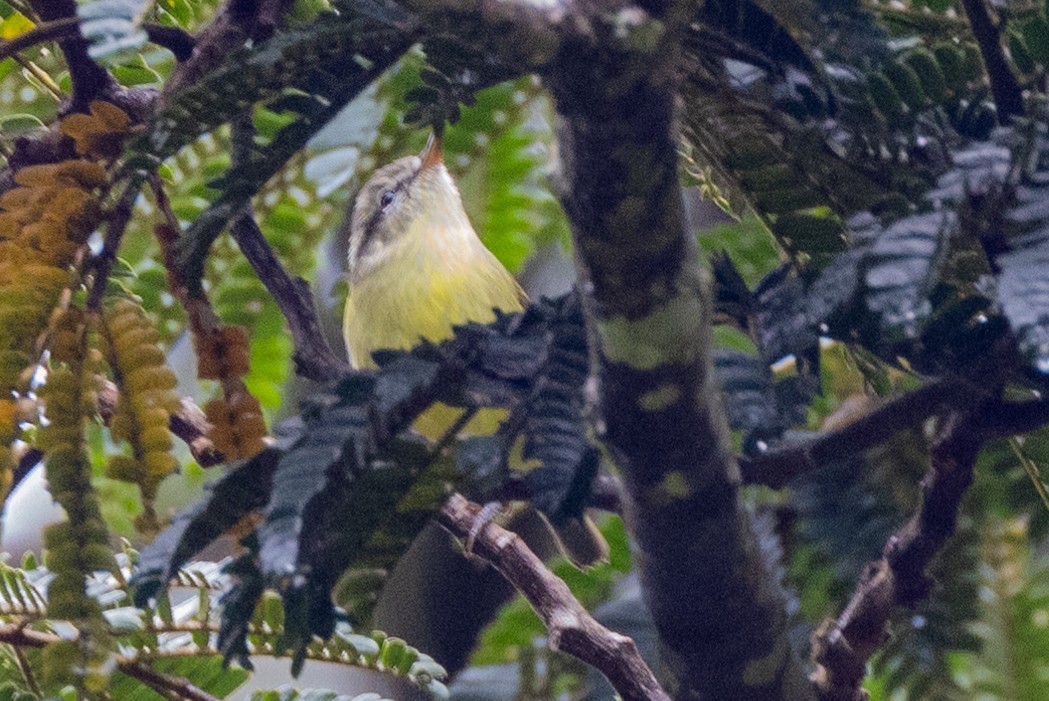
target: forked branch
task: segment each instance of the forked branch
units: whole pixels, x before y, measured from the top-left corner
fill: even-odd
[[[813,655],[817,668],[811,677],[821,701],[865,701],[867,694],[861,687],[868,659],[888,638],[887,624],[896,606],[913,606],[928,594],[932,583],[924,570],[954,532],[961,502],[972,479],[974,465],[986,436],[979,423],[982,411],[971,413],[953,412],[947,416],[939,438],[931,450],[929,467],[922,481],[922,500],[911,520],[888,539],[881,559],[868,563],[846,608],[836,621],[828,621],[814,634]]]
[[[453,494],[438,515],[438,522],[463,544],[472,538],[471,553],[483,559],[494,567],[523,594],[548,628],[550,648],[571,654],[602,672],[625,701],[670,701],[670,697],[663,689],[641,657],[633,640],[606,628],[596,621],[573,595],[564,582],[551,572],[517,535],[485,519],[480,506],[470,502],[458,494]]]

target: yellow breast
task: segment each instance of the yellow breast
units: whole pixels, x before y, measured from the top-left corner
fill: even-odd
[[[521,310],[525,299],[524,293],[509,272],[478,240],[476,245],[459,246],[457,252],[434,248],[447,241],[432,241],[433,236],[410,236],[394,245],[367,276],[350,287],[344,315],[344,329],[351,365],[362,368],[374,367],[371,353],[380,349],[409,349],[423,340],[438,342],[453,336],[453,327],[470,322],[487,323],[495,319],[495,309],[510,313]]]
[[[366,274],[351,282],[344,314],[344,333],[351,365],[358,368],[376,367],[371,353],[380,349],[408,350],[424,340],[438,342],[452,337],[455,327],[471,322],[488,323],[495,319],[495,310],[506,312],[520,311],[528,299],[511,274],[480,241],[462,210],[458,197],[444,199],[426,192],[416,193],[418,199],[431,198],[422,208],[424,213],[413,221],[407,232],[378,251]],[[431,440],[439,440],[463,412],[439,403],[419,417],[413,426]],[[465,434],[484,435],[494,432],[505,417],[505,410],[486,410],[480,412],[464,429]]]

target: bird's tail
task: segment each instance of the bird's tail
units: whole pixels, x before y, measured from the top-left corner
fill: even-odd
[[[550,522],[551,527],[565,556],[575,565],[581,569],[609,561],[609,545],[591,518],[584,513],[581,517],[565,519],[555,524]]]

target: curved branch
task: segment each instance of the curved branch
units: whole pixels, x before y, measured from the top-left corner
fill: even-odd
[[[972,384],[959,379],[949,378],[934,381],[888,402],[860,418],[839,428],[798,444],[774,449],[757,456],[741,458],[740,465],[745,483],[781,488],[795,478],[831,460],[860,453],[888,439],[898,431],[916,426],[933,415],[945,405],[958,405],[965,400],[971,400],[977,391]]]
[[[297,374],[318,382],[330,381],[349,372],[349,365],[335,356],[328,346],[315,311],[313,296],[308,283],[303,278],[293,278],[284,267],[266,240],[254,217],[250,201],[231,223],[231,233],[241,251],[277,304],[288,323],[293,339],[294,348],[293,357]],[[232,123],[232,162],[234,167],[249,161],[254,130],[250,117],[242,117]]]
[[[887,625],[895,606],[913,607],[928,594],[932,583],[924,571],[955,530],[959,507],[972,478],[974,464],[986,437],[980,421],[985,412],[979,410],[968,414],[954,412],[948,415],[939,438],[931,449],[929,467],[922,481],[922,501],[909,522],[887,539],[882,559],[868,563],[847,606],[837,621],[828,621],[813,636],[813,657],[817,665],[812,680],[822,701],[864,701],[867,697],[861,686],[869,657],[888,639]]]
[[[79,19],[75,17],[67,17],[53,21],[42,23],[30,30],[9,40],[0,42],[0,60],[8,58],[21,51],[41,43],[55,40],[68,38],[79,35]]]
[[[276,302],[288,323],[292,335],[294,347],[293,358],[297,375],[319,382],[329,381],[350,372],[349,366],[335,356],[326,343],[314,307],[313,296],[308,283],[304,279],[291,277],[277,258],[265,239],[249,208],[236,217],[231,224],[231,233],[241,251]]]
[[[472,542],[471,553],[480,557],[493,566],[524,595],[548,629],[550,648],[571,654],[602,672],[624,701],[670,701],[670,697],[662,688],[640,655],[634,642],[631,638],[609,630],[593,619],[563,581],[551,572],[517,535],[489,521],[480,506],[469,502],[459,494],[453,494],[438,515],[438,522],[462,543]]]

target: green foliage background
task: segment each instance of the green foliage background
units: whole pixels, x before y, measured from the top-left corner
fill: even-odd
[[[948,143],[989,137],[991,124],[978,54],[955,1],[898,2],[841,3],[843,9],[902,47],[860,60],[861,79],[846,88],[841,127],[851,132],[845,161],[858,162],[866,149],[883,155],[872,167],[844,170],[828,165],[822,179],[797,176],[823,108],[814,97],[781,132],[757,119],[740,123],[736,104],[692,101],[684,120],[690,198],[701,192],[730,211],[732,218],[695,232],[704,253],[725,252],[751,289],[785,260],[798,263],[810,281],[844,249],[853,214],[903,214],[937,185],[946,168],[902,158],[918,137]],[[1049,518],[1020,456],[1039,466],[1049,461],[1049,432],[1043,429],[1014,442],[995,444],[982,455],[957,536],[935,564],[938,586],[918,610],[901,615],[891,642],[874,662],[866,685],[874,699],[1038,699],[1049,667]],[[421,148],[428,133],[408,118],[415,104],[408,96],[433,82],[424,53],[416,47],[387,71],[253,197],[261,229],[290,272],[312,280],[337,347],[344,245],[337,228],[355,189],[377,165]],[[842,461],[778,494],[755,488],[747,495],[755,510],[790,515],[783,542],[800,646],[820,619],[837,614],[860,570],[915,506],[926,446],[916,433],[854,460]],[[536,252],[568,245],[568,224],[547,187],[554,142],[550,101],[533,77],[522,77],[481,89],[445,133],[445,154],[476,228],[489,248],[515,273],[527,272]],[[295,412],[302,387],[291,374],[291,343],[278,309],[228,236],[222,235],[210,250],[203,282],[221,319],[251,329],[251,372],[246,381],[272,421]],[[863,347],[824,342],[819,353],[823,394],[808,405],[801,428],[813,430],[871,396],[900,393],[916,382],[903,347],[882,345],[883,336],[911,340],[899,327],[879,318],[878,341]],[[5,144],[54,118],[58,91],[69,91],[69,74],[53,51],[35,50],[0,63],[0,126]],[[157,204],[147,196],[139,200],[114,283],[140,297],[172,347],[185,342],[186,314],[166,290],[165,272],[150,229]],[[216,182],[230,166],[228,129],[221,127],[190,140],[160,166],[166,192],[182,225],[191,225],[217,201]],[[477,666],[516,662],[534,675],[535,642],[543,628],[520,599],[506,607],[481,638],[471,660]],[[1019,78],[1038,92],[1049,64],[1049,28],[1043,3],[1016,2],[1011,7],[1004,40]],[[561,562],[556,570],[589,607],[613,600],[630,571],[629,540],[620,520],[609,518],[602,527],[613,547],[610,564],[582,573]],[[90,433],[96,482],[111,531],[133,538],[130,514],[137,509],[134,490],[102,476],[103,456],[112,448],[100,427]],[[173,67],[169,52],[146,46],[109,56],[107,66],[124,86],[161,86]],[[217,655],[202,655],[165,666],[222,697],[243,674],[220,670]],[[217,3],[162,0],[150,8],[150,20],[195,30],[213,15]],[[819,38],[789,35],[794,18],[779,3],[754,2],[773,22],[762,40],[781,41],[804,57]],[[207,477],[183,453],[184,473],[166,484],[168,514],[187,502]],[[254,123],[262,142],[272,142],[295,115],[271,102],[254,110]],[[36,698],[7,649],[2,647],[0,699]],[[580,669],[564,664],[544,689],[578,691],[586,680]],[[27,22],[14,3],[0,2],[0,33],[11,37]],[[38,571],[30,562],[21,571],[4,567],[0,601],[10,602],[18,579]],[[723,349],[755,351],[754,342],[726,326],[716,336]],[[707,2],[712,22],[734,29],[718,12],[738,3]],[[113,697],[131,698],[128,680],[118,675]],[[170,359],[186,378],[194,373],[174,349]],[[189,389],[201,401],[217,391],[206,383]],[[963,267],[965,250],[958,246],[945,266]],[[329,698],[287,691],[264,699]],[[899,264],[871,252],[869,266]],[[924,278],[895,291],[886,295],[911,294]],[[826,183],[838,175],[840,192],[827,194]],[[699,81],[687,89],[702,97],[709,86]]]

